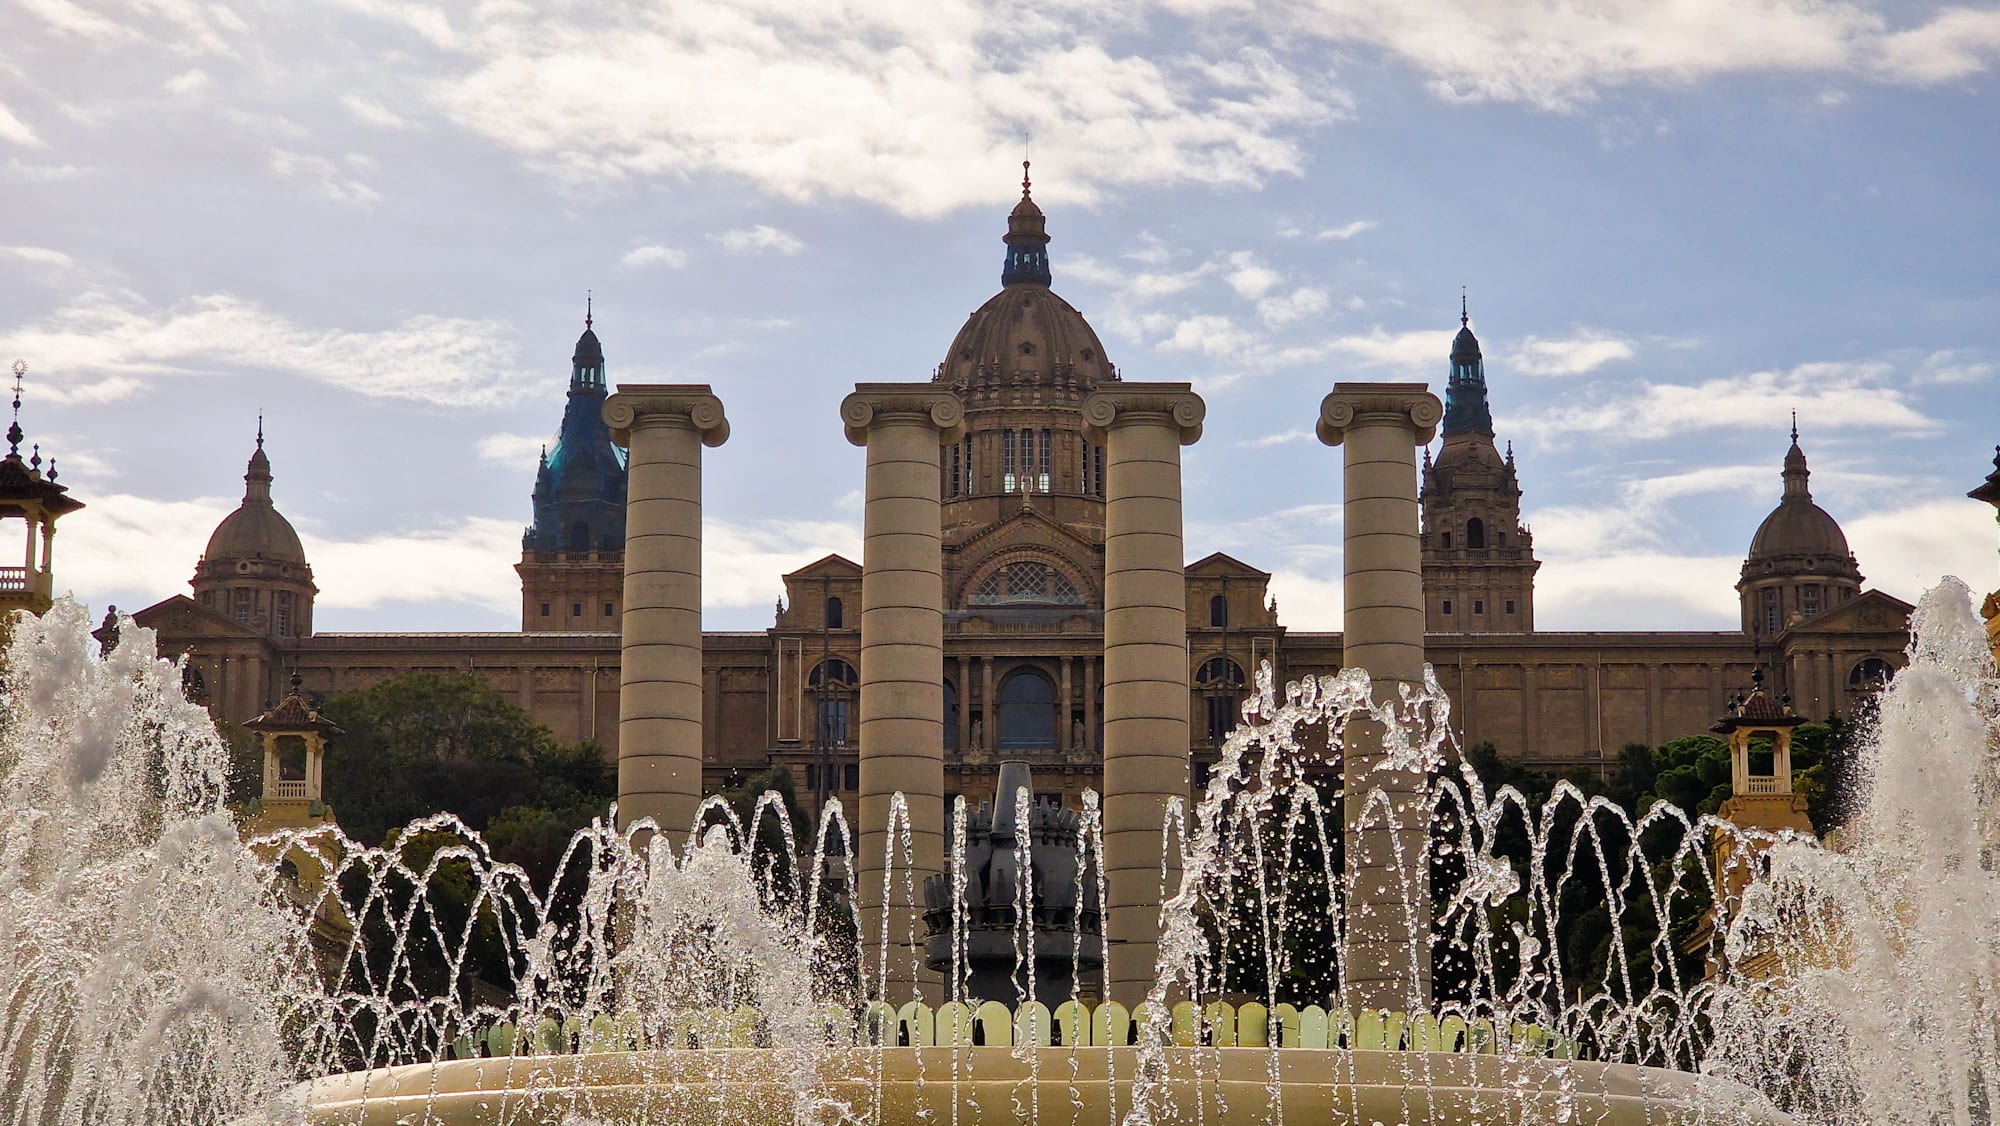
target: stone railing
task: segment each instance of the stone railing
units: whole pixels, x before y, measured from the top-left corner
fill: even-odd
[[[286,800],[305,800],[308,796],[308,782],[301,780],[274,781],[268,785],[267,799]]]
[[[28,576],[28,570],[24,567],[0,567],[0,592],[20,592],[29,590]]]
[[[1177,1046],[1247,1047],[1494,1054],[1563,1059],[1579,1059],[1580,1045],[1533,1024],[1517,1023],[1498,1028],[1490,1019],[1393,1012],[1329,1010],[1317,1006],[1212,1003],[1202,1007],[1185,1000],[1167,1010],[1171,1041]],[[1012,1009],[996,1000],[975,1004],[872,1003],[859,1016],[840,1006],[824,1007],[819,1036],[827,1046],[968,1047],[1113,1047],[1134,1045],[1148,1015],[1145,1002],[1132,1011],[1114,1001],[1092,1006],[1070,1000],[1051,1010],[1037,1001]],[[628,1013],[617,1019],[601,1015],[589,1021],[544,1019],[529,1031],[505,1022],[455,1038],[450,1045],[450,1058],[632,1051],[641,1041],[637,1016]],[[664,1044],[657,1035],[646,1037],[649,1050],[769,1047],[771,1033],[754,1009],[694,1010],[668,1019]]]

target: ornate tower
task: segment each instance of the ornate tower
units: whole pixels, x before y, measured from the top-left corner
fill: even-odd
[[[523,589],[522,631],[618,631],[623,592],[627,469],[602,416],[607,395],[604,356],[593,326],[594,318],[587,303],[586,326],[575,347],[565,409],[557,442],[542,454],[533,495],[533,522],[523,536],[523,559],[516,567]]]
[[[268,637],[283,640],[312,634],[312,608],[317,589],[299,537],[288,520],[275,509],[271,494],[272,475],[260,417],[255,448],[247,466],[243,503],[214,529],[192,581],[193,597],[205,606]]]
[[[39,616],[52,604],[53,580],[51,558],[56,519],[85,505],[67,495],[66,488],[58,484],[55,460],[50,458],[46,475],[42,473],[38,445],[25,461],[17,451],[24,434],[18,422],[25,363],[17,361],[13,366],[14,377],[13,420],[6,434],[11,448],[0,462],[0,524],[19,517],[25,525],[25,549],[20,567],[0,567],[0,613],[22,608]]]
[[[1859,592],[1863,577],[1837,520],[1813,502],[1808,486],[1809,472],[1794,419],[1790,446],[1783,461],[1783,498],[1755,532],[1738,584],[1744,631],[1760,641],[1780,634],[1797,622],[1849,601]]]
[[[932,381],[955,394],[964,407],[961,435],[940,450],[942,562],[947,619],[954,631],[1009,631],[1017,635],[1083,633],[1067,642],[1074,654],[1026,661],[997,653],[953,652],[947,659],[946,680],[949,757],[978,770],[961,778],[969,790],[987,789],[998,759],[1086,753],[1097,746],[1100,642],[1088,621],[1103,607],[1106,446],[1085,436],[1082,406],[1091,392],[1120,379],[1096,333],[1075,308],[1052,290],[1045,215],[1034,200],[1025,162],[1021,197],[1008,215],[1001,289],[973,312],[954,337]]]
[[[1480,348],[1462,302],[1461,327],[1453,342],[1441,449],[1433,463],[1427,450],[1421,478],[1422,537],[1421,553],[1427,632],[1524,633],[1534,629],[1533,581],[1540,563],[1533,556],[1531,532],[1520,522],[1521,494],[1510,443],[1504,460],[1496,447]]]

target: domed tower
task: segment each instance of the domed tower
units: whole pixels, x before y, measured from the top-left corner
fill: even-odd
[[[1783,496],[1754,534],[1737,586],[1741,601],[1743,631],[1760,640],[1778,635],[1793,624],[1856,597],[1863,579],[1840,526],[1832,516],[1813,502],[1808,486],[1809,472],[1794,419],[1790,446],[1783,461]]]
[[[199,562],[192,582],[194,599],[213,610],[275,640],[305,637],[312,633],[312,608],[317,589],[299,537],[287,519],[276,509],[271,496],[272,475],[260,417],[255,449],[248,462],[242,504],[216,527]]]
[[[1532,536],[1520,520],[1521,492],[1510,442],[1504,459],[1497,449],[1479,343],[1469,327],[1469,315],[1462,301],[1461,327],[1452,344],[1442,447],[1434,462],[1427,451],[1422,476],[1422,569],[1426,603],[1426,629],[1431,632],[1488,633],[1526,633],[1534,629],[1533,582],[1539,564],[1532,552]]]
[[[533,523],[524,532],[522,561],[516,566],[523,588],[522,631],[618,631],[622,592],[627,468],[622,454],[613,443],[602,413],[607,396],[604,354],[594,330],[594,315],[587,300],[585,329],[576,344],[563,419],[555,445],[542,453],[533,494]]]
[[[1100,383],[1119,378],[1096,333],[1074,307],[1052,291],[1044,214],[1033,199],[1025,161],[1021,198],[1009,215],[1001,290],[972,313],[953,341],[933,380],[950,387],[965,405],[964,434],[958,443],[941,451],[947,609],[975,607],[1081,607],[1100,604],[1104,474],[1103,450],[1083,437],[1081,404]],[[1067,531],[1032,548],[989,530],[1024,513],[1032,512]],[[963,551],[977,538],[981,546]]]

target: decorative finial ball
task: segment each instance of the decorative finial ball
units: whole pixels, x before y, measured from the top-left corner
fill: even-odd
[[[18,379],[26,374],[28,367],[24,360],[17,359],[11,366],[12,374]]]

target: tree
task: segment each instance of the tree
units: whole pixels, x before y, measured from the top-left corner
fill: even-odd
[[[607,811],[616,787],[595,745],[565,746],[484,681],[466,674],[410,673],[327,698],[321,712],[344,730],[326,760],[326,792],[344,831],[364,843],[379,844],[390,831],[420,817],[448,811],[489,837],[496,857],[525,866],[542,881],[549,878],[572,833]]]

